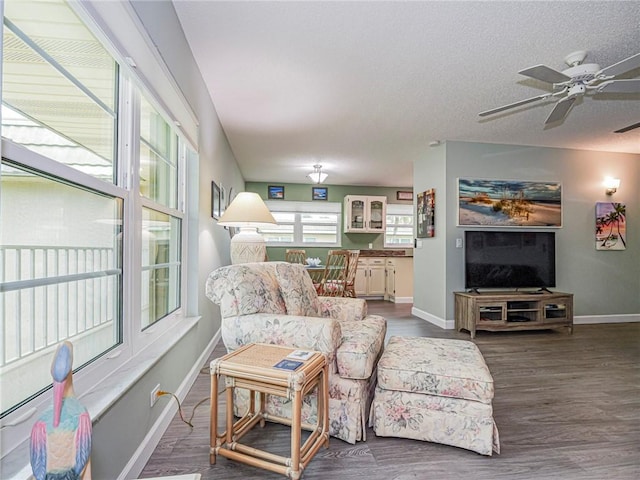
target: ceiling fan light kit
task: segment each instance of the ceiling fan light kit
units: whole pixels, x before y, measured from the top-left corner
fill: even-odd
[[[547,83],[551,83],[555,92],[540,95],[479,113],[481,117],[491,115],[537,101],[554,97],[560,97],[552,111],[545,121],[545,125],[563,121],[568,114],[576,100],[589,94],[597,95],[603,93],[640,93],[640,79],[615,80],[616,76],[634,69],[640,67],[640,52],[601,70],[599,65],[594,63],[582,64],[587,55],[587,51],[576,51],[566,56],[564,60],[569,67],[561,72],[545,65],[538,65],[521,70],[517,73]]]

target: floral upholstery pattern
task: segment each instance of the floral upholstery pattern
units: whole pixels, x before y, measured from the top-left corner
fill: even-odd
[[[337,349],[340,345],[342,336],[340,322],[333,319],[287,315],[263,314],[255,314],[251,315],[228,317],[222,319],[221,332],[223,342],[229,353],[245,345],[252,343],[264,343],[290,346],[294,348],[309,349],[324,353],[328,359],[330,371],[336,371],[337,366],[335,360]]]
[[[493,451],[500,452],[498,431],[493,418],[492,406],[489,404],[448,397],[387,390],[377,387],[371,411],[371,423],[377,435],[399,437],[434,442],[468,449],[483,455],[492,455]]]
[[[436,442],[468,449],[484,455],[500,451],[498,431],[493,419],[492,402],[494,393],[493,380],[480,351],[471,341],[414,337],[391,337],[378,364],[378,381],[370,413],[370,423],[377,435],[401,437]]]
[[[385,355],[378,364],[378,382],[381,387],[388,390],[412,392],[471,400],[490,404],[494,395],[493,379],[479,349],[473,342],[465,340],[439,339],[419,337],[391,337]]]
[[[341,322],[342,342],[337,350],[337,367],[341,377],[354,379],[365,379],[371,376],[376,366],[377,355],[382,349],[386,327],[386,319],[376,315],[371,315],[362,321],[354,322]]]
[[[318,297],[308,274],[301,265],[279,262],[263,262],[232,265],[220,268],[211,273],[206,283],[206,296],[220,306],[222,318],[221,335],[227,351],[231,352],[249,343],[269,343],[319,351],[327,356],[329,363],[329,418],[331,435],[351,443],[366,439],[366,422],[377,377],[375,367],[382,353],[387,323],[382,317],[367,314],[366,302],[361,299],[334,297]],[[276,396],[267,395],[266,406],[267,413],[276,416],[290,417],[290,401]],[[316,394],[310,394],[304,401],[302,412],[303,420],[315,414]],[[236,414],[245,412],[248,405],[248,392],[236,389]]]
[[[316,291],[310,276],[304,269],[303,264],[293,264],[284,263],[276,265],[275,275],[280,287],[280,292],[284,300],[287,314],[290,315],[313,316],[319,316],[320,304]]]
[[[246,315],[254,313],[265,313],[286,314],[286,305],[280,293],[274,270],[265,268],[260,263],[235,265],[218,269],[211,274],[206,284],[206,295],[215,303],[220,304],[222,317],[237,315]]]
[[[365,440],[365,427],[366,423],[365,412],[369,410],[370,404],[369,400],[372,396],[370,380],[355,381],[343,379],[338,376],[329,376],[329,435],[353,444],[360,440]],[[267,413],[278,417],[291,418],[291,401],[283,397],[266,395]],[[303,423],[315,424],[317,413],[317,391],[314,391],[304,398],[301,411],[301,419]],[[249,391],[242,389],[236,389],[234,399],[235,416],[241,416],[249,409]],[[255,399],[258,401],[258,394]]]
[[[338,320],[355,321],[364,319],[367,315],[367,305],[365,300],[354,298],[336,297],[318,296],[320,307],[319,312],[322,317],[334,318]]]

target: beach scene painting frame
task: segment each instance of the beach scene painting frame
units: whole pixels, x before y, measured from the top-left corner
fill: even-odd
[[[507,227],[535,227],[558,228],[562,227],[562,185],[558,182],[550,182],[484,179],[472,179],[458,178],[458,226]]]
[[[609,202],[596,202],[596,229],[595,234],[596,250],[626,250],[626,205],[621,203]]]

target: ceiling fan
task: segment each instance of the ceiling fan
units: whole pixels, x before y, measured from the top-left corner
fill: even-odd
[[[537,101],[549,98],[559,98],[544,124],[549,124],[563,120],[568,114],[572,106],[577,99],[589,94],[612,93],[640,93],[640,79],[634,79],[614,80],[616,76],[640,67],[640,52],[607,67],[601,69],[598,64],[582,63],[587,55],[587,51],[576,51],[566,56],[564,60],[569,67],[561,72],[541,64],[519,71],[518,73],[541,81],[553,84],[554,93],[547,93],[489,110],[478,113],[482,117],[490,115]]]

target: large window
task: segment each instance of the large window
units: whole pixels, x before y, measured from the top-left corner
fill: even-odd
[[[183,241],[186,219],[184,203],[185,158],[193,154],[149,89],[104,48],[71,6],[64,0],[4,0],[2,112],[2,167],[0,171],[0,382],[0,416],[20,416],[23,410],[35,404],[41,409],[44,397],[38,395],[51,386],[50,358],[58,342],[69,339],[74,345],[74,365],[79,382],[91,377],[85,371],[110,373],[174,324],[157,321],[164,318],[180,319],[183,291]]]
[[[140,193],[145,197],[161,205],[171,208],[176,208],[178,196],[178,154],[177,136],[171,129],[169,125],[144,96],[141,100],[140,137]]]
[[[179,172],[178,137],[157,109],[153,107],[148,99],[142,95],[140,113],[140,193],[143,197],[142,226],[142,266],[141,277],[142,281],[141,300],[142,322],[141,327],[145,328],[168,315],[180,306],[179,294],[181,266],[181,212],[176,210],[178,202]]]
[[[413,247],[413,229],[414,221],[412,205],[398,204],[387,204],[386,226],[384,238],[384,243],[385,247]]]
[[[4,0],[4,11],[2,86],[2,135],[45,156],[107,181],[115,182],[116,117],[118,66],[114,59],[79,19],[71,8],[62,0],[41,1],[37,0]]]
[[[266,203],[278,224],[259,228],[268,246],[340,246],[340,232],[341,204],[333,202],[321,204],[309,202],[267,201]]]
[[[141,296],[142,318],[141,327],[144,328],[161,319],[178,308],[180,304],[180,288],[181,220],[177,218],[143,207],[142,234],[142,273]]]
[[[1,172],[2,240],[0,247],[0,314],[3,320],[0,371],[2,376],[1,411],[5,412],[52,383],[49,370],[51,347],[68,338],[76,345],[74,364],[79,367],[120,342],[122,272],[121,268],[123,199],[53,178],[3,160]]]

